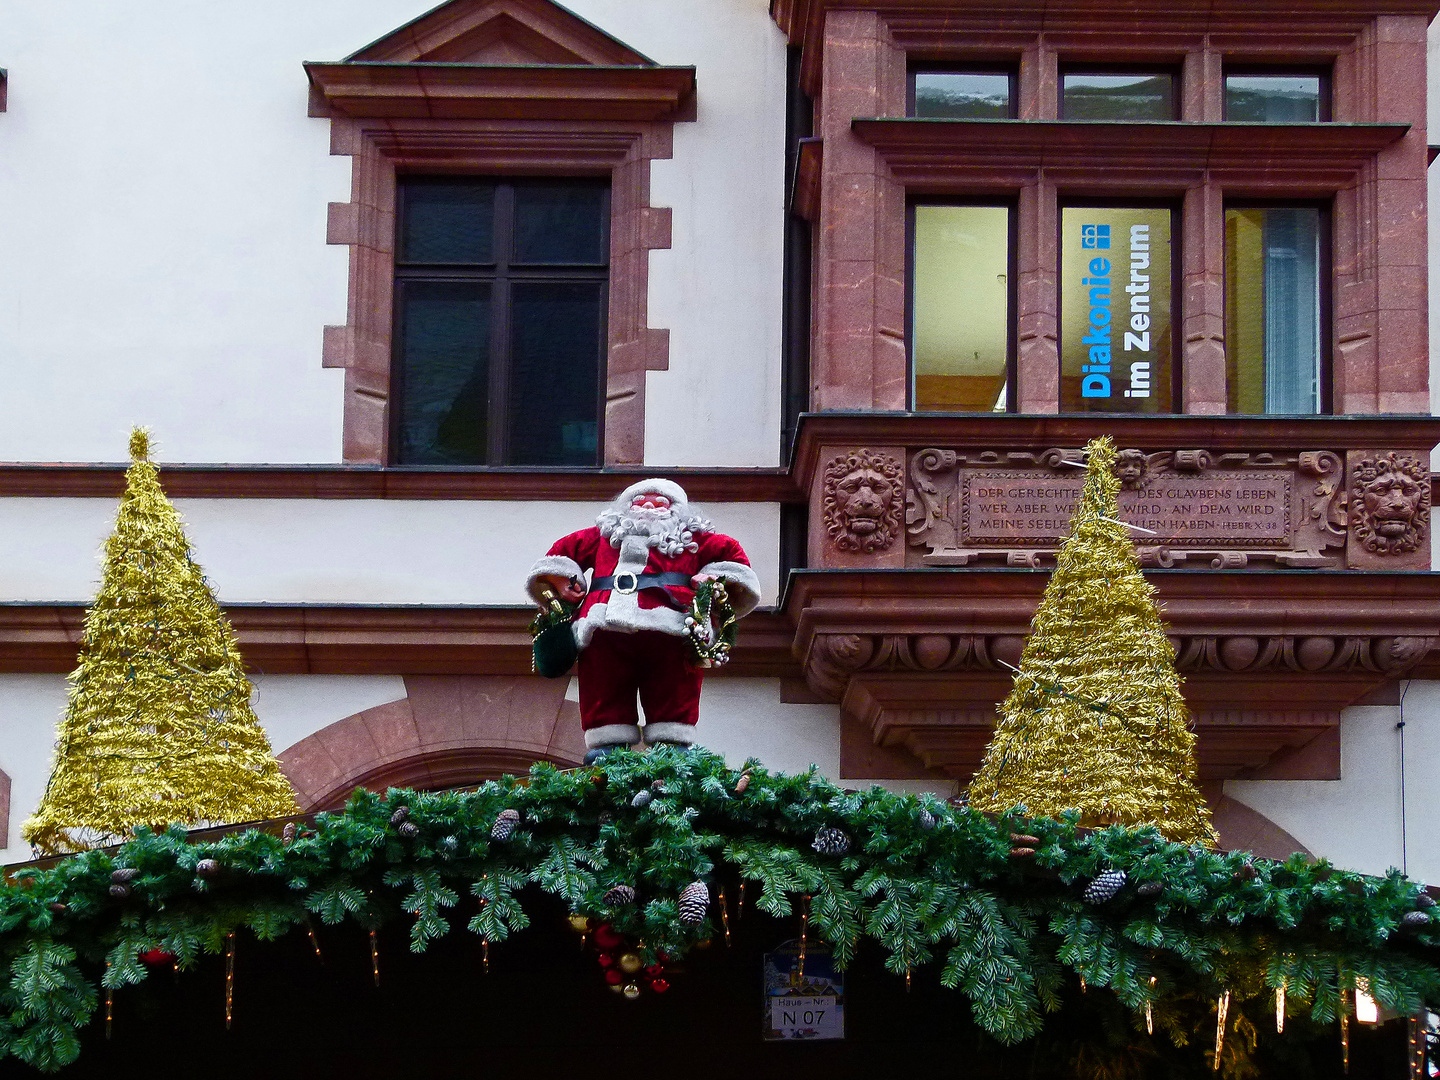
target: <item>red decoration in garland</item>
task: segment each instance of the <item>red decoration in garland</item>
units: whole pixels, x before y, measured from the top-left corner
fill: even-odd
[[[650,984],[650,989],[656,993],[665,993],[670,987],[668,981],[663,978],[656,978]]]
[[[663,966],[660,964],[653,964],[646,967],[646,973],[653,978],[659,977],[663,972]]]
[[[156,948],[142,952],[138,955],[141,962],[149,965],[172,964],[175,959],[174,955],[163,949]]]
[[[623,973],[616,969],[610,968],[604,972],[604,978],[606,983],[613,986],[621,984],[624,979]]]
[[[610,968],[615,963],[615,959],[613,955],[609,953],[600,953],[597,958],[598,963],[605,968]]]
[[[603,923],[594,930],[594,941],[597,947],[604,950],[613,950],[624,944],[624,937],[614,929],[609,923]]]

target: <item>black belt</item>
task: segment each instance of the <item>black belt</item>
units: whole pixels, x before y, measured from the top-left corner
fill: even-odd
[[[612,576],[598,577],[593,580],[590,587],[592,591],[610,590],[627,595],[643,589],[671,587],[692,587],[691,575],[680,572],[666,572],[657,574],[647,574],[619,573]]]

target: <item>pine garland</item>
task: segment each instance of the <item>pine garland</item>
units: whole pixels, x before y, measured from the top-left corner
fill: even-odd
[[[964,994],[981,1028],[1008,1044],[1039,1034],[1066,981],[1082,976],[1093,995],[1108,987],[1142,1031],[1148,1001],[1158,1029],[1181,1043],[1193,1030],[1194,1002],[1228,988],[1238,1017],[1249,1002],[1260,1016],[1283,980],[1292,1013],[1329,1021],[1360,976],[1383,1007],[1403,1015],[1440,1002],[1440,936],[1434,924],[1403,931],[1402,918],[1426,904],[1422,888],[1397,873],[1367,878],[1298,856],[1278,864],[1169,842],[1152,828],[1084,831],[1073,814],[1057,819],[995,815],[880,789],[848,793],[815,774],[770,774],[752,759],[743,795],[733,794],[741,773],[705,751],[660,750],[615,753],[594,768],[567,772],[537,764],[526,780],[490,781],[474,792],[356,794],[347,808],[291,835],[251,829],[192,844],[183,829],[141,833],[118,849],[85,851],[45,869],[28,868],[0,892],[0,1051],[49,1071],[73,1061],[101,985],[118,989],[147,977],[139,954],[158,947],[174,955],[181,970],[224,948],[225,934],[246,926],[264,941],[304,930],[310,918],[371,928],[404,920],[416,952],[448,932],[465,903],[469,930],[494,945],[526,927],[525,890],[539,889],[645,943],[644,959],[677,958],[716,931],[714,910],[694,925],[679,919],[679,896],[691,883],[744,879],[759,884],[756,906],[778,918],[793,915],[797,893],[810,896],[810,931],[827,940],[842,966],[862,947],[880,947],[899,976],[933,963],[931,976]],[[1098,906],[1082,900],[1087,884],[1115,869],[1126,872],[1125,887]],[[811,843],[820,829],[840,829],[853,840],[844,855],[817,853]],[[515,810],[516,826],[505,841],[491,840],[491,829],[504,810]],[[123,899],[110,894],[116,869],[135,870]],[[1013,835],[1036,839],[1034,856],[1011,857]],[[612,907],[605,895],[622,885],[635,889],[634,901]],[[630,804],[642,787],[655,795],[643,810]],[[1227,1042],[1226,1071],[1245,1049]]]

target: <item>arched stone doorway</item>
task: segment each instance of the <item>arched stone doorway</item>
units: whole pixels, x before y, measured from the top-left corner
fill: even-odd
[[[585,753],[577,704],[564,698],[568,681],[526,677],[420,676],[405,678],[407,697],[342,718],[280,752],[279,761],[295,789],[303,812],[339,809],[357,786],[379,791],[391,786],[424,789],[460,788],[511,773],[524,773],[534,761],[550,761],[561,767],[577,767]]]

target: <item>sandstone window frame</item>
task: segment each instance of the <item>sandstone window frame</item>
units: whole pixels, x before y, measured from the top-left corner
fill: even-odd
[[[695,68],[659,65],[549,0],[453,0],[341,61],[305,63],[311,87],[311,115],[331,119],[331,154],[353,158],[350,202],[329,204],[326,243],[350,247],[347,322],[324,330],[321,365],[345,370],[342,459],[347,463],[386,466],[392,461],[390,405],[392,358],[396,177],[404,173],[529,177],[604,177],[610,181],[610,258],[602,467],[643,463],[646,372],[668,368],[669,330],[648,326],[648,253],[670,247],[671,210],[650,205],[650,161],[672,157],[674,123],[695,119]]]

